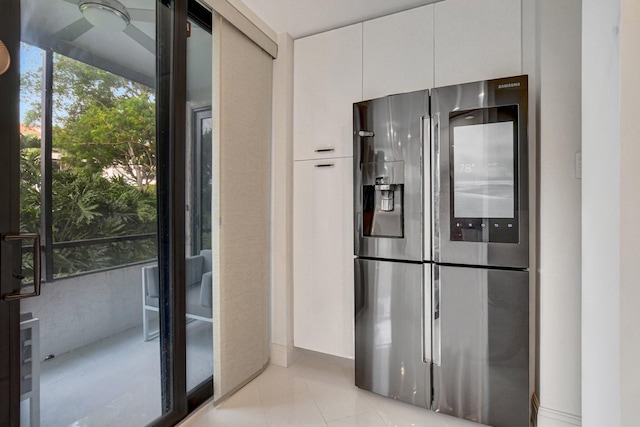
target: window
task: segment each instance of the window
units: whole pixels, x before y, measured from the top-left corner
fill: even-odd
[[[156,221],[155,94],[153,88],[62,55],[49,52],[24,44],[21,49],[23,74],[21,116],[21,154],[23,165],[21,181],[21,232],[39,232],[44,236],[42,252],[45,280],[156,259]],[[24,275],[29,276],[27,261]],[[25,254],[25,260],[33,255]]]
[[[193,174],[192,178],[193,182],[191,200],[192,207],[191,218],[192,229],[190,234],[192,254],[196,254],[205,249],[211,249],[211,216],[212,194],[212,166],[211,162],[212,154],[212,123],[211,106],[198,109],[194,109],[192,113],[193,133],[191,140],[194,146],[191,150],[193,154],[191,170]]]

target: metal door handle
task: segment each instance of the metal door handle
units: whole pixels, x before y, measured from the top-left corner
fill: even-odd
[[[431,116],[431,136],[432,140],[431,149],[431,162],[432,166],[431,185],[431,198],[432,216],[431,227],[432,255],[433,261],[439,261],[440,234],[439,236],[440,224],[440,150],[440,113],[436,113]]]
[[[4,294],[1,299],[8,301],[16,300],[39,296],[41,292],[41,274],[40,235],[36,234],[6,234],[1,236],[3,241],[11,241],[31,239],[34,239],[33,251],[34,255],[33,260],[34,282],[34,291],[30,293],[21,293],[18,291],[12,293]],[[15,277],[22,278],[21,274]]]
[[[434,265],[432,272],[432,348],[432,361],[436,366],[440,366],[441,360],[441,311],[440,288],[440,274],[438,265]]]
[[[333,148],[323,148],[319,149],[316,149],[315,151],[316,153],[331,152],[335,151],[335,149]]]
[[[430,273],[428,278],[423,272],[422,301],[423,304],[421,312],[422,322],[421,334],[422,358],[423,363],[431,363],[433,358],[432,355],[432,333],[433,335],[432,320],[433,317],[432,312],[432,275],[431,271],[434,266],[430,266]],[[428,340],[427,337],[427,332],[428,334]]]

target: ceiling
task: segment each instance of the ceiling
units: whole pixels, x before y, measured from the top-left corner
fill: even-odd
[[[155,9],[157,0],[118,0],[127,9],[131,22],[123,32],[113,32],[95,27],[84,18],[78,7],[79,0],[21,0],[22,40],[44,49],[49,49],[153,87],[155,80]],[[267,24],[276,33],[289,33],[294,39],[374,18],[436,2],[442,0],[237,0],[242,2]],[[197,59],[203,48],[197,48],[192,56]],[[193,64],[193,69],[199,69],[207,64]],[[191,45],[198,44],[193,39]]]
[[[104,69],[123,75],[137,81],[152,85],[155,78],[155,0],[119,0],[127,8],[132,23],[123,31],[114,32],[94,27],[83,16],[78,7],[78,0],[21,0],[21,40],[44,49],[49,49]]]
[[[289,33],[294,39],[382,16],[436,2],[442,0],[242,0],[242,2],[261,18],[267,25],[277,33]]]
[[[125,7],[130,19],[130,24],[122,31],[111,31],[95,27],[83,17],[78,5],[80,0],[21,0],[21,40],[42,49],[48,49],[144,84],[151,87],[155,87],[156,71],[156,8],[157,0],[117,0]],[[194,23],[192,27],[192,34],[187,43],[187,56],[188,66],[187,87],[190,101],[197,101],[197,96],[208,93],[202,89],[211,86],[211,58],[212,46],[211,35]]]

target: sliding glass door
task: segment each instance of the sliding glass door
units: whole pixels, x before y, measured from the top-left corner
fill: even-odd
[[[211,54],[211,12],[198,4],[185,1],[126,0],[0,0],[0,145],[0,196],[4,203],[0,216],[1,296],[0,311],[0,426],[92,425],[172,425],[189,412],[188,391],[194,405],[212,394],[211,344],[192,348],[187,342],[201,343],[211,322],[210,305],[199,319],[190,314],[191,248],[185,194],[187,161],[191,148],[186,50],[189,27],[208,21],[209,59]],[[207,88],[211,90],[210,59]],[[203,98],[197,108],[208,106]]]
[[[192,2],[189,9],[187,47],[186,102],[185,114],[187,126],[185,130],[186,149],[185,188],[186,205],[185,216],[185,264],[187,281],[185,290],[186,312],[186,324],[187,388],[197,401],[202,401],[203,396],[211,396],[213,392],[213,268],[211,232],[212,190],[217,187],[217,179],[212,172],[212,137],[213,133],[212,108],[212,20],[211,13],[198,3]]]

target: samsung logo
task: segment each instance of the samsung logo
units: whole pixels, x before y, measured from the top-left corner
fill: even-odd
[[[509,88],[516,87],[520,87],[520,82],[512,82],[514,83],[510,83],[500,84],[498,85],[498,89]]]

